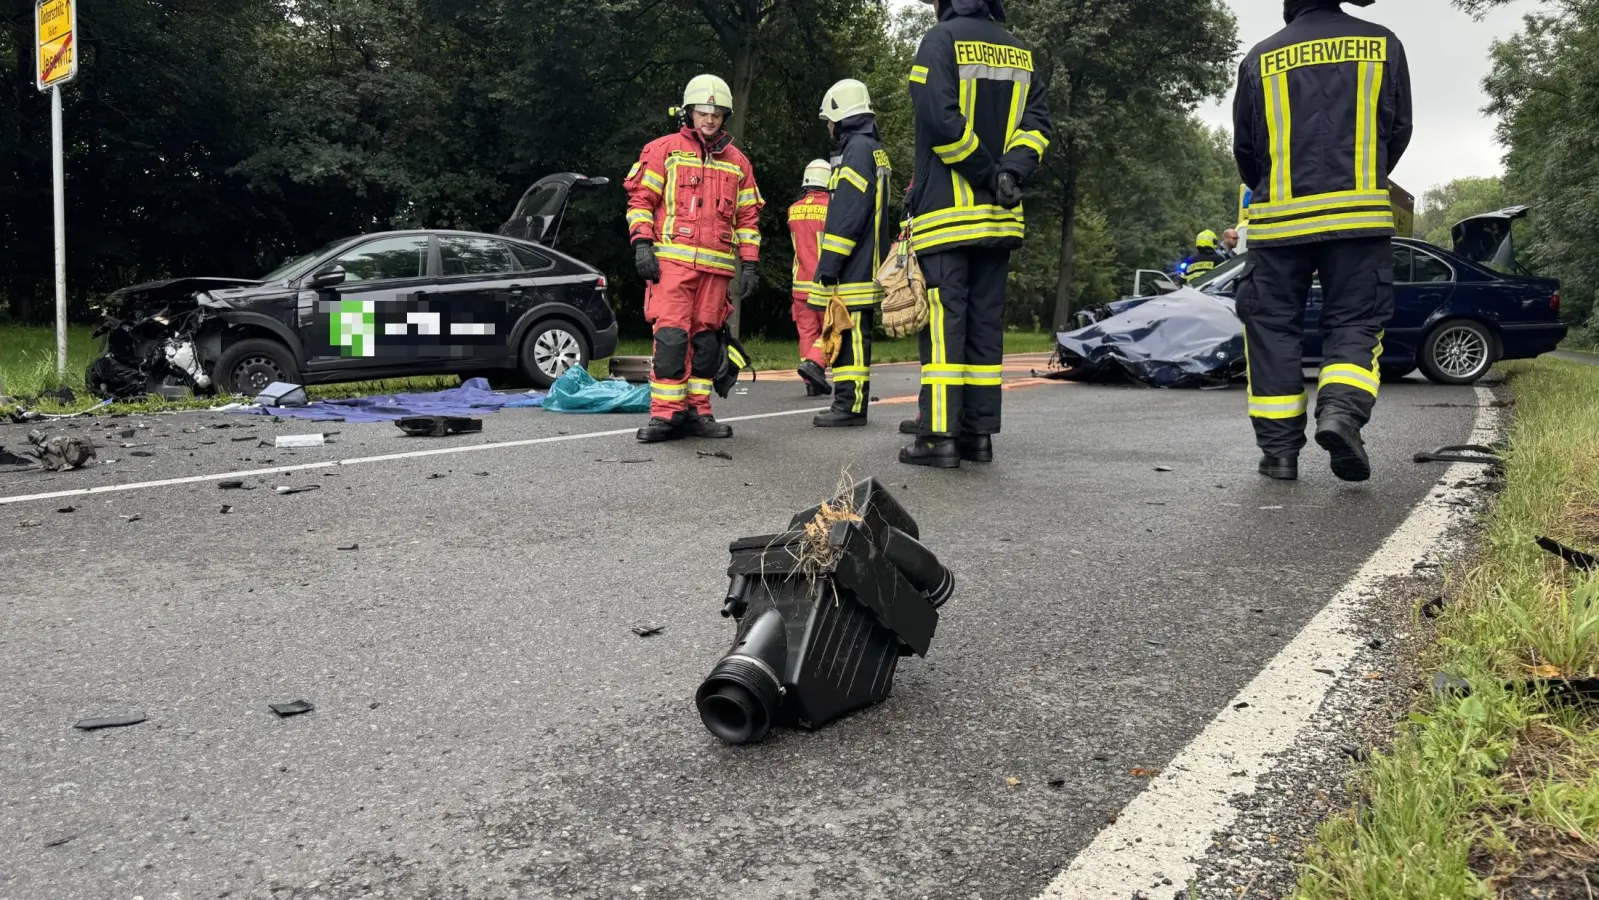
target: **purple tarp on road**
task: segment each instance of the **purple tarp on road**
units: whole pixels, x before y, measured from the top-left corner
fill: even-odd
[[[255,407],[230,411],[236,414],[266,415],[315,421],[343,421],[349,423],[369,423],[393,421],[403,417],[419,415],[474,416],[497,412],[504,408],[536,407],[542,405],[544,394],[507,394],[492,391],[486,379],[478,377],[466,380],[460,387],[440,391],[315,401],[303,407]]]

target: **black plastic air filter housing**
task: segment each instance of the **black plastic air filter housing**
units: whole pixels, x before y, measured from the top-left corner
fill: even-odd
[[[734,645],[702,684],[695,698],[703,720],[712,733],[731,744],[760,740],[774,724],[815,729],[848,712],[886,699],[901,655],[926,655],[938,621],[937,609],[953,592],[953,577],[919,541],[915,521],[874,479],[855,484],[848,498],[860,521],[836,521],[826,534],[827,550],[822,560],[803,529],[820,512],[820,506],[797,514],[787,532],[741,539],[731,544],[730,586],[722,613],[739,623]]]

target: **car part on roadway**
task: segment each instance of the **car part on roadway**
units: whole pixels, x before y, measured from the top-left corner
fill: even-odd
[[[303,387],[297,384],[279,381],[275,381],[260,390],[254,401],[259,405],[266,407],[302,407],[307,405],[309,401],[307,393]]]
[[[408,435],[438,437],[459,433],[480,432],[484,429],[482,419],[453,416],[433,415],[431,416],[410,416],[396,420],[396,425]]]
[[[1423,340],[1417,360],[1424,375],[1435,383],[1455,385],[1472,384],[1486,374],[1494,361],[1494,343],[1486,328],[1477,322],[1466,319],[1452,319],[1439,324]]]
[[[1475,444],[1443,446],[1434,451],[1417,453],[1413,457],[1414,463],[1439,462],[1456,462],[1489,465],[1491,470],[1503,469],[1504,461],[1493,448]]]
[[[590,350],[579,329],[560,319],[553,319],[535,324],[528,332],[523,341],[519,357],[521,371],[541,390],[548,390],[558,378],[572,367],[588,367]]]
[[[738,539],[731,546],[730,585],[721,614],[739,623],[735,643],[697,690],[696,701],[703,723],[713,735],[733,745],[761,740],[774,725],[795,725],[813,730],[846,713],[887,698],[899,657],[913,653],[925,656],[938,622],[938,609],[954,592],[954,577],[919,540],[916,522],[874,478],[856,483],[846,494],[795,515],[786,533]]]
[[[46,436],[42,431],[32,430],[27,435],[28,441],[35,446],[34,454],[45,469],[51,471],[79,468],[95,457],[95,448],[88,439],[80,436],[68,435]]]
[[[220,391],[226,394],[255,395],[277,382],[291,382],[297,379],[298,368],[288,347],[277,341],[263,338],[253,338],[233,343],[224,350],[213,369],[213,377]]]
[[[621,378],[631,384],[645,384],[649,382],[653,361],[651,356],[615,356],[610,359],[610,377],[615,378]]]

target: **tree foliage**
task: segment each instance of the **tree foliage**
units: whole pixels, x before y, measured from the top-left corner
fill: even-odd
[[[557,171],[610,177],[609,187],[574,204],[559,245],[607,272],[624,329],[642,334],[641,291],[626,243],[620,180],[643,144],[675,127],[667,109],[680,104],[683,83],[702,71],[721,73],[736,89],[732,128],[755,167],[766,201],[760,290],[744,313],[744,331],[788,334],[789,241],[783,217],[807,159],[829,155],[830,142],[817,114],[823,91],[840,77],[858,77],[870,86],[899,189],[910,181],[914,138],[905,78],[917,43],[932,21],[927,7],[865,0],[481,0],[468,4],[445,0],[96,0],[80,8],[81,77],[65,89],[69,290],[75,317],[86,317],[88,301],[129,283],[183,274],[253,275],[337,237],[403,226],[496,230],[532,181]],[[1232,221],[1235,183],[1224,140],[1190,118],[1194,102],[1224,85],[1233,21],[1213,0],[1010,0],[1014,26],[1039,47],[1056,111],[1056,139],[1028,199],[1029,243],[1017,257],[1010,318],[1014,326],[1049,326],[1065,275],[1072,297],[1107,300],[1127,289],[1132,268],[1168,265],[1183,254],[1195,231]],[[13,319],[47,319],[52,307],[49,98],[32,86],[33,0],[0,0],[0,255],[0,299]]]

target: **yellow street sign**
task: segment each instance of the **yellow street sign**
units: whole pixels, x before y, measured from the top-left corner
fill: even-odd
[[[77,75],[76,14],[76,0],[39,0],[36,8],[37,60],[37,84],[40,91],[72,80]]]

